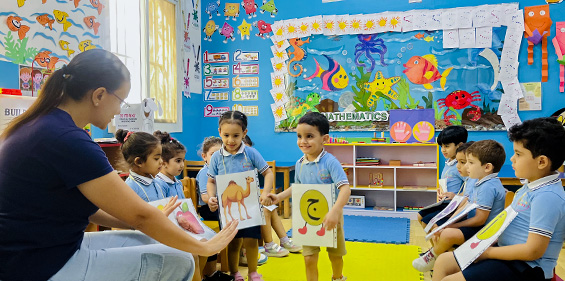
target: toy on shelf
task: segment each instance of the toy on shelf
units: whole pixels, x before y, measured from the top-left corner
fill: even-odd
[[[370,179],[370,183],[369,187],[373,187],[378,188],[383,187],[384,180],[383,175],[382,173],[370,173],[369,175]]]
[[[330,136],[328,143],[343,144],[348,144],[349,142],[344,138],[336,137],[332,137]]]
[[[367,157],[357,157],[356,160],[356,165],[361,166],[369,166],[380,165],[381,162],[379,158]]]
[[[346,207],[357,208],[365,208],[365,196],[361,195],[350,195],[350,197],[346,205]]]
[[[384,137],[384,132],[381,132],[381,133],[380,137],[377,137],[377,133],[375,131],[373,137],[371,140],[372,143],[390,143],[390,137]]]
[[[401,160],[389,160],[389,166],[401,166]]]
[[[436,163],[434,162],[427,162],[420,161],[413,163],[413,166],[418,167],[436,167]]]

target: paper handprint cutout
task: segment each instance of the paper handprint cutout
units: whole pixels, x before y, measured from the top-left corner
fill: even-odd
[[[557,55],[557,62],[559,63],[560,73],[560,92],[564,92],[565,88],[565,56],[564,58],[565,52],[565,22],[556,22],[556,34],[552,41],[555,48],[555,51]]]
[[[414,125],[413,134],[416,139],[420,142],[428,142],[434,135],[434,126],[430,123],[425,121],[421,121]]]
[[[547,82],[548,78],[547,45],[547,39],[550,35],[550,30],[552,23],[549,12],[549,5],[542,5],[538,6],[525,7],[524,12],[525,36],[528,40],[528,64],[533,65],[533,47],[541,42],[542,54],[542,82]]]
[[[397,142],[405,142],[410,138],[411,134],[411,127],[408,123],[401,121],[394,123],[390,128],[390,133],[392,138]]]

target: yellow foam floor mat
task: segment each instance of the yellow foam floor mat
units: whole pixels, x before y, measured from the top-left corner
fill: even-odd
[[[418,281],[423,280],[423,275],[412,267],[411,263],[413,259],[417,258],[420,250],[419,246],[409,245],[381,244],[357,242],[346,242],[346,248],[348,252],[344,259],[344,274],[348,279],[348,281],[365,281],[369,280],[396,281]],[[306,281],[304,260],[301,254],[291,254],[289,256],[281,258],[274,258],[270,257],[267,263],[259,267],[258,272],[263,275],[264,281]],[[331,280],[332,271],[327,252],[322,248],[319,257],[318,268],[320,281],[327,281]]]

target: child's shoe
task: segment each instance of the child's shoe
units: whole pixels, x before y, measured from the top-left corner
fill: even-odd
[[[294,244],[292,240],[290,238],[289,241],[281,244],[282,248],[283,247],[290,252],[294,253],[298,252],[302,250],[302,247]]]
[[[242,266],[247,266],[248,264],[245,250],[243,247],[240,253],[239,265]],[[261,265],[266,263],[268,259],[268,258],[265,254],[261,253],[259,253],[258,265]]]
[[[238,272],[236,272],[234,276],[233,275],[235,281],[245,281],[244,277]]]
[[[332,277],[332,281],[344,281],[348,279],[346,277],[342,275],[341,278],[335,279]]]
[[[261,274],[258,274],[258,272],[251,272],[253,273],[249,273],[248,277],[248,281],[263,281],[262,276]]]
[[[436,256],[433,251],[433,248],[429,249],[425,254],[418,258],[413,261],[412,264],[415,269],[421,272],[426,272],[432,270],[435,263],[436,257]]]
[[[258,266],[262,265],[266,263],[268,259],[268,256],[262,253],[259,254]]]
[[[276,243],[272,243],[272,244],[270,247],[266,245],[265,246],[265,254],[270,257],[283,257],[288,255],[289,253],[290,252],[286,249],[281,247],[277,244]]]
[[[259,253],[265,253],[265,247],[261,246],[259,246]]]
[[[218,270],[213,274],[210,276],[204,278],[203,281],[233,281],[235,280],[234,276],[229,275],[222,272]]]

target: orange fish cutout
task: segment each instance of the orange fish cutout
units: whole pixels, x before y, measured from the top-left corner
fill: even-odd
[[[38,63],[39,66],[44,67],[51,69],[55,69],[55,64],[58,62],[59,58],[51,56],[50,57],[51,52],[49,51],[44,51],[40,52],[35,56],[34,61]]]
[[[81,0],[74,0],[75,9],[76,7],[77,9]]]
[[[25,25],[20,24],[22,20],[20,17],[14,16],[9,16],[7,19],[7,23],[8,27],[11,31],[18,32],[19,38],[21,41],[25,38],[27,33],[30,29],[30,27]]]
[[[425,36],[425,34],[423,33],[419,33],[415,35],[414,36],[414,37],[420,40],[424,38]]]
[[[48,14],[42,14],[44,15],[37,16],[36,19],[42,26],[44,26],[48,25],[49,29],[52,30],[52,25],[55,21],[55,19],[51,19]]]
[[[84,22],[89,29],[93,29],[95,34],[97,35],[98,34],[98,30],[101,24],[98,22],[96,22],[96,17],[92,16],[90,16],[84,18]]]
[[[98,12],[99,16],[100,15],[102,11],[105,6],[99,1],[101,0],[90,0],[91,3],[93,7],[97,8]]]
[[[435,56],[431,54],[428,55],[420,56],[414,56],[403,66],[407,69],[403,70],[403,72],[412,83],[417,84],[421,84],[425,88],[429,90],[433,89],[431,83],[440,80],[441,89],[445,89],[446,79],[453,67],[446,69],[441,75],[437,69],[438,65],[437,60]]]
[[[42,0],[42,4],[45,4],[47,0]]]

